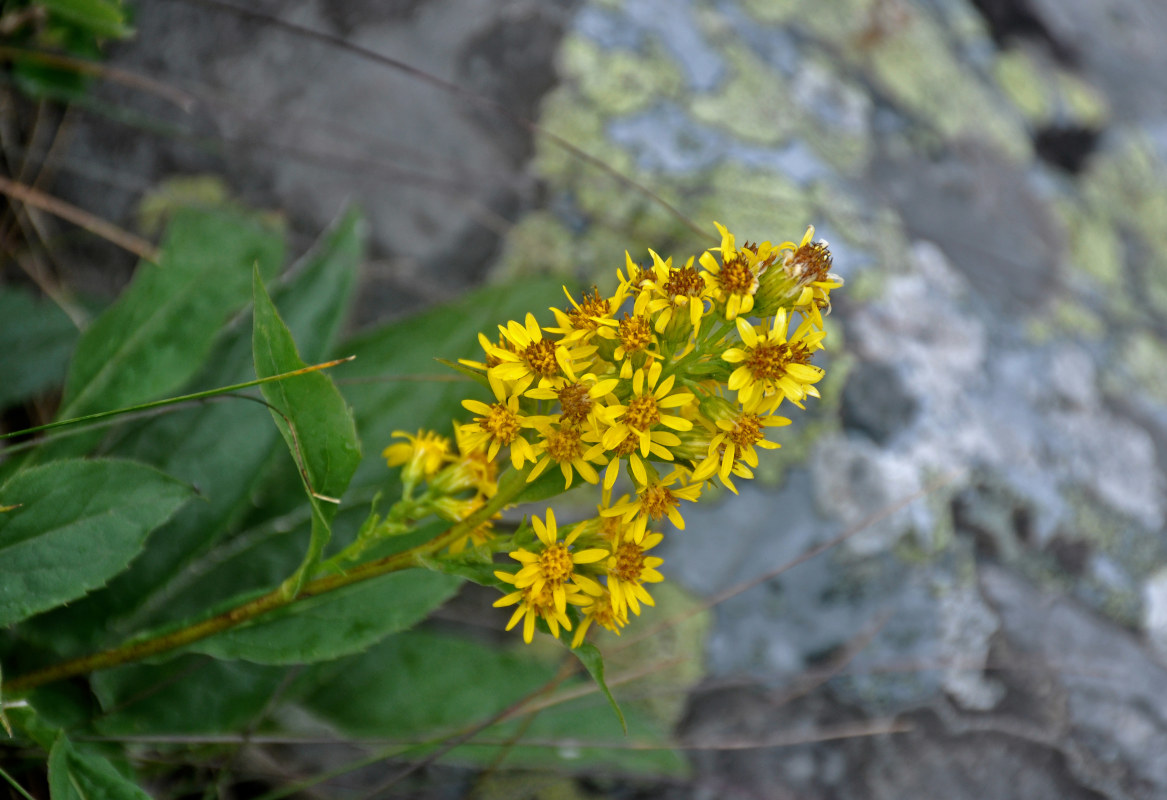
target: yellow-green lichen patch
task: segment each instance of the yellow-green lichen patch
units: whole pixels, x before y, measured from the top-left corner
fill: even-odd
[[[1109,121],[1110,109],[1105,97],[1098,89],[1072,73],[1059,69],[1057,73],[1057,83],[1060,95],[1072,119],[1082,126],[1100,128]]]
[[[1167,402],[1167,343],[1150,331],[1137,331],[1130,335],[1119,351],[1119,368],[1116,375],[1103,375],[1107,388],[1116,392],[1129,392],[1133,385],[1150,398],[1162,402]]]
[[[1042,122],[1049,118],[1053,110],[1053,104],[1050,96],[1048,83],[1027,51],[1015,48],[1000,52],[993,68],[993,74],[999,86],[1016,108],[1031,122]]]
[[[814,6],[814,11],[799,16],[798,24],[810,29],[827,43],[827,52],[863,74],[912,115],[924,120],[947,140],[974,138],[988,141],[1013,160],[1028,161],[1033,148],[1020,117],[959,61],[950,49],[943,31],[927,12],[902,3],[895,14],[872,29],[872,20],[880,21],[880,16],[871,10],[869,0],[842,0]]]
[[[677,97],[685,84],[674,61],[669,58],[654,40],[649,43],[644,54],[618,49],[606,49],[583,37],[571,36],[566,39],[561,50],[560,72],[567,82],[575,84],[582,98],[604,115],[621,115],[644,109],[664,98]]]
[[[785,20],[812,31],[819,37],[842,44],[855,45],[874,28],[889,27],[888,23],[896,23],[901,15],[896,13],[896,20],[885,19],[888,15],[881,15],[880,6],[885,4],[882,0],[801,0],[795,12],[788,15]]]
[[[797,240],[815,219],[816,211],[808,201],[806,192],[781,174],[735,164],[729,163],[714,170],[707,177],[705,194],[698,200],[695,215],[701,219],[715,219],[740,232],[740,239],[781,241],[784,237]]]
[[[1030,50],[1015,48],[1000,52],[993,69],[994,77],[1008,99],[1032,125],[1076,125],[1086,127],[1101,127],[1108,119],[1109,109],[1104,96],[1093,86],[1049,60],[1039,58]]]
[[[1121,242],[1113,225],[1102,210],[1086,208],[1074,203],[1064,201],[1055,204],[1055,208],[1069,237],[1069,253],[1071,265],[1100,283],[1102,288],[1110,291],[1122,291],[1126,281]]]
[[[1028,340],[1036,345],[1071,337],[1084,340],[1098,340],[1105,336],[1107,329],[1106,322],[1098,313],[1070,297],[1060,295],[1052,298],[1040,315],[1031,315],[1027,320],[1025,329]]]
[[[1167,179],[1167,166],[1158,159],[1150,145],[1140,137],[1130,136],[1118,146],[1092,160],[1089,169],[1082,179],[1083,193],[1091,207],[1107,213],[1117,229],[1134,237],[1142,259],[1140,270],[1143,280],[1142,292],[1145,299],[1158,314],[1167,314]]]
[[[776,145],[787,139],[794,126],[794,112],[784,78],[772,70],[744,47],[730,47],[724,55],[731,65],[732,77],[715,92],[698,95],[691,103],[690,111],[697,120],[723,128],[743,141],[772,145]]]
[[[870,114],[871,104],[866,94],[837,73],[830,64],[830,60],[813,55],[802,64],[795,79],[793,88],[797,101],[803,108],[795,118],[797,138],[810,144],[814,151],[835,167],[840,174],[858,177],[866,167],[870,149],[870,139],[867,119]]]
[[[633,168],[634,160],[626,150],[608,141],[604,134],[604,120],[593,105],[584,102],[570,86],[562,85],[544,100],[540,123],[549,134],[560,137],[595,158],[602,160],[615,170],[625,172]],[[539,176],[560,183],[581,172],[598,171],[596,167],[586,164],[579,156],[547,136],[537,138],[533,168]]]
[[[797,16],[804,4],[803,0],[742,0],[742,6],[744,11],[757,21],[769,24],[785,22]]]

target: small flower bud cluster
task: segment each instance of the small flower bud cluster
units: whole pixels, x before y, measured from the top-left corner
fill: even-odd
[[[650,262],[639,266],[627,255],[613,294],[603,296],[595,287],[577,300],[565,289],[570,306],[550,309],[556,324],[543,328],[533,314],[498,327],[498,339],[479,334],[484,360],[460,362],[488,385],[495,401],[463,400],[472,422],[456,425],[457,453],[450,452],[448,440],[423,431],[385,449],[390,466],[401,465],[408,493],[421,481],[451,497],[451,518],[465,518],[495,493],[497,466],[504,458],[530,482],[556,469],[569,489],[576,477],[602,488],[597,516],[575,525],[562,539],[552,510],[532,520],[534,540],[509,552],[516,565],[493,574],[512,590],[495,604],[516,607],[507,630],[523,621],[523,636],[529,643],[540,619],[554,635],[574,630],[573,646],[578,646],[593,622],[617,633],[653,599],[644,586],[661,581],[661,559],[647,554],[664,538],[655,528],[666,518],[683,530],[682,503],[697,502],[706,483],[717,481],[736,493],[735,478],[752,479],[760,450],[779,447],[766,433],[791,421],[777,413],[787,402],[802,409],[807,396],[817,397],[823,370],[810,362],[824,342],[823,314],[830,309],[830,292],[843,284],[832,272],[827,242],[813,240],[813,228],[798,242],[736,244],[734,235],[716,223],[722,244],[679,266],[649,250]],[[632,493],[612,498],[622,468],[632,483]],[[473,532],[476,545],[491,540],[489,521]],[[465,536],[451,551],[465,548]]]

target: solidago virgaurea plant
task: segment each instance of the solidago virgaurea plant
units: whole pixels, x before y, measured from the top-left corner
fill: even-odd
[[[400,735],[401,674],[419,663],[408,689],[432,677],[425,706],[463,708],[462,696],[493,674],[500,697],[516,690],[513,655],[409,629],[452,596],[466,579],[492,588],[524,642],[549,634],[571,649],[607,697],[601,654],[586,638],[600,627],[618,634],[649,607],[667,571],[657,548],[712,482],[737,492],[794,409],[818,394],[824,315],[841,280],[831,273],[830,249],[809,231],[798,241],[741,243],[719,224],[720,245],[680,263],[651,250],[616,267],[610,287],[593,288],[540,315],[506,293],[512,320],[487,321],[487,312],[445,309],[348,342],[342,359],[328,361],[360,260],[361,217],[349,213],[302,266],[278,281],[283,239],[264,222],[231,208],[177,211],[162,244],[118,300],[78,335],[56,421],[0,437],[53,432],[5,449],[0,464],[0,728],[10,726],[17,746],[46,751],[52,796],[141,796],[110,759],[133,749],[92,747],[87,739],[112,735],[202,736],[255,729],[282,696],[350,735]],[[425,326],[439,334],[459,325],[457,341],[481,348],[447,364],[456,383],[392,383],[433,358]],[[539,503],[583,486],[594,493],[595,514],[581,521]],[[400,430],[400,414],[424,415],[426,399],[442,396],[441,415],[461,409],[449,427]],[[437,712],[403,733],[429,741],[449,720]],[[358,431],[372,432],[384,457],[362,465]],[[134,418],[108,430],[91,426],[131,412],[154,414],[165,407],[174,414]],[[449,671],[489,662],[496,666],[458,681]],[[334,368],[346,379],[345,392],[322,370]],[[159,400],[176,389],[219,386]],[[250,403],[206,402],[227,395]],[[530,514],[516,526],[512,507]]]
[[[830,292],[843,284],[831,271],[831,252],[810,227],[800,241],[737,243],[734,234],[717,224],[722,244],[679,266],[649,249],[649,261],[640,266],[628,253],[610,294],[593,288],[577,300],[565,289],[569,306],[550,308],[555,325],[542,326],[534,313],[498,325],[497,336],[480,333],[481,360],[462,359],[459,366],[489,389],[490,400],[467,399],[461,404],[472,419],[454,422],[451,437],[436,431],[398,432],[384,452],[389,467],[402,467],[404,495],[394,509],[407,508],[410,519],[429,513],[451,521],[473,520],[446,540],[430,562],[439,569],[489,563],[495,584],[505,592],[494,605],[514,608],[507,629],[521,625],[524,641],[531,642],[538,627],[557,637],[571,631],[571,647],[580,647],[593,623],[617,633],[654,601],[648,586],[663,580],[662,559],[650,553],[664,537],[664,520],[683,530],[685,504],[699,502],[704,485],[716,481],[736,493],[735,479],[751,479],[761,450],[781,446],[767,434],[791,421],[778,413],[816,396],[823,369],[811,362],[824,343],[823,314],[830,309]],[[597,486],[597,515],[564,527],[550,507],[511,535],[500,535],[492,522],[502,510],[526,498],[528,488],[542,482],[541,496],[570,488],[579,480]],[[366,541],[394,533],[399,513],[368,527]],[[622,472],[631,483],[628,493],[615,494]]]

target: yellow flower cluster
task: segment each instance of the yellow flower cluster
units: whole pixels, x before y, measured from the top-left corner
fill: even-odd
[[[502,542],[517,565],[493,573],[512,590],[495,604],[516,607],[507,630],[523,621],[523,639],[530,642],[539,619],[558,638],[561,629],[574,631],[573,647],[579,645],[592,623],[617,632],[653,600],[645,585],[661,581],[660,559],[647,554],[664,536],[653,529],[666,518],[683,530],[682,502],[697,502],[706,483],[716,480],[736,493],[734,478],[752,479],[759,451],[780,446],[766,438],[767,429],[791,422],[777,413],[786,400],[799,407],[808,396],[815,396],[824,371],[810,362],[824,340],[823,315],[842,280],[831,273],[831,252],[810,227],[800,242],[736,244],[734,235],[717,223],[722,244],[679,266],[649,250],[650,261],[642,267],[627,256],[614,294],[602,295],[594,288],[562,309],[551,308],[556,325],[543,328],[533,314],[498,327],[498,339],[479,334],[484,360],[460,362],[488,384],[495,402],[462,401],[473,421],[456,426],[457,452],[436,435],[423,432],[385,450],[390,465],[405,465],[407,487],[420,480],[474,493],[459,512],[463,518],[481,506],[497,486],[491,468],[503,453],[528,482],[557,467],[567,489],[576,477],[603,488],[597,516],[577,524],[562,539],[553,511],[531,520],[534,534],[522,543]],[[631,485],[631,493],[612,499],[622,465]],[[489,522],[474,537],[476,544],[490,539]]]

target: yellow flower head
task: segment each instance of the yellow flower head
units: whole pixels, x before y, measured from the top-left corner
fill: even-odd
[[[487,341],[488,355],[499,362],[488,369],[488,376],[493,380],[498,380],[510,387],[510,394],[520,394],[536,381],[538,386],[556,386],[565,379],[576,380],[573,360],[594,352],[595,348],[574,347],[570,348],[545,337],[533,314],[527,313],[524,325],[512,320],[505,326],[499,326],[500,332],[511,347],[497,347]]]
[[[716,475],[724,485],[736,494],[737,490],[729,475],[733,474],[749,480],[753,477],[752,469],[759,464],[756,448],[775,449],[781,445],[765,439],[765,428],[791,425],[789,418],[770,415],[763,416],[750,412],[743,411],[733,419],[716,419],[718,431],[710,441],[707,457],[695,469],[692,476],[693,480],[704,481]]]
[[[773,251],[769,242],[753,245],[747,243],[740,248],[735,247],[735,236],[721,225],[714,222],[722,238],[720,250],[720,261],[713,255],[713,251],[707,251],[700,256],[700,263],[711,277],[713,291],[725,305],[725,318],[732,321],[739,315],[748,315],[754,309],[754,298],[760,286],[759,276],[777,259],[777,253]]]
[[[622,626],[626,626],[628,621],[626,609],[622,610],[616,608],[611,594],[606,590],[597,596],[591,597],[581,607],[584,617],[575,633],[571,646],[576,649],[582,644],[588,630],[594,622],[620,636]]]
[[[511,461],[515,469],[521,469],[524,463],[536,460],[536,452],[522,434],[522,429],[534,427],[535,421],[522,412],[518,395],[505,397],[502,387],[491,383],[498,402],[489,405],[474,399],[463,400],[461,405],[469,411],[478,415],[472,423],[460,426],[456,429],[465,440],[465,452],[474,452],[485,450],[487,459],[493,461],[502,447],[509,447]]]
[[[834,262],[826,240],[812,241],[816,230],[811,225],[797,247],[791,242],[785,242],[779,249],[784,250],[783,267],[789,278],[796,282],[799,292],[794,304],[795,309],[804,313],[818,329],[823,329],[822,311],[829,313],[831,306],[829,295],[830,291],[843,285],[843,279],[830,272]]]
[[[685,529],[685,522],[679,511],[680,500],[694,502],[700,497],[701,483],[683,481],[679,486],[673,487],[674,483],[682,480],[682,470],[676,469],[666,477],[661,479],[653,475],[646,485],[639,490],[634,500],[623,499],[615,505],[600,512],[602,516],[619,516],[624,523],[633,523],[625,529],[625,539],[639,543],[644,541],[648,520],[657,521],[667,516],[678,529]]]
[[[547,586],[552,590],[557,610],[563,611],[566,606],[566,597],[570,587],[589,594],[598,594],[601,588],[597,581],[575,568],[580,565],[594,564],[604,559],[608,554],[607,549],[593,548],[573,552],[572,545],[584,530],[585,525],[579,525],[560,543],[553,509],[548,509],[546,523],[537,516],[532,518],[532,525],[542,547],[537,553],[522,548],[508,554],[522,565],[514,577],[513,584],[519,589],[531,588],[537,593]],[[503,572],[495,572],[496,576],[502,579]]]
[[[731,374],[727,383],[729,390],[738,392],[737,399],[746,409],[757,410],[764,404],[766,408],[776,408],[785,397],[798,403],[808,395],[819,396],[813,386],[824,374],[822,369],[809,363],[811,357],[821,346],[824,331],[812,331],[811,320],[805,320],[792,337],[787,337],[789,317],[783,308],[776,314],[771,327],[763,326],[760,331],[740,317],[736,321],[737,329],[742,341],[742,348],[729,348],[720,356],[727,362],[740,365]]]
[[[708,274],[695,269],[691,257],[683,268],[673,268],[671,258],[663,261],[655,251],[649,250],[653,260],[653,280],[640,295],[634,307],[635,313],[655,315],[654,329],[661,334],[665,334],[671,323],[682,330],[680,322],[687,321],[693,333],[699,333],[701,320],[707,310],[706,301],[712,299],[711,283]]]
[[[611,378],[600,380],[588,373],[576,382],[568,382],[558,388],[548,387],[532,389],[526,392],[524,396],[540,400],[557,400],[560,407],[559,421],[563,424],[580,429],[586,428],[598,433],[601,426],[610,424],[615,408],[601,402],[610,396],[619,383],[618,379]]]
[[[403,438],[408,441],[389,445],[381,452],[389,467],[404,465],[403,478],[407,483],[415,483],[420,480],[432,477],[443,467],[450,451],[450,440],[432,431],[419,430],[416,436],[398,430],[392,433],[392,438]]]
[[[529,586],[510,593],[492,603],[496,607],[503,607],[518,604],[505,629],[509,631],[516,626],[520,619],[524,621],[523,636],[525,643],[531,643],[537,620],[541,618],[546,622],[553,636],[558,638],[560,626],[569,631],[572,630],[572,624],[566,613],[566,602],[576,605],[583,605],[589,602],[588,596],[581,593],[573,587],[564,592],[565,604],[561,608],[553,591],[547,584],[538,589]],[[502,580],[513,583],[513,576],[503,572],[494,573]]]
[[[602,454],[597,454],[588,442],[597,437],[573,425],[545,418],[535,423],[542,437],[539,445],[540,455],[535,466],[528,475],[526,481],[532,482],[554,463],[558,465],[565,479],[565,489],[570,487],[576,472],[588,483],[595,484],[599,483],[599,475],[591,462],[596,460],[601,466],[607,463]]]
[[[664,539],[661,533],[649,533],[641,542],[625,541],[613,541],[613,549],[607,563],[608,577],[607,581],[613,607],[619,611],[630,610],[639,617],[641,602],[653,607],[656,603],[642,584],[662,582],[664,578],[656,568],[663,564],[663,559],[653,556],[645,556],[646,552],[659,544]]]
[[[553,307],[550,309],[556,318],[557,327],[545,329],[550,333],[557,333],[562,337],[561,342],[565,344],[587,341],[606,323],[610,321],[623,302],[627,290],[625,286],[621,286],[613,298],[602,297],[596,287],[592,287],[591,291],[583,295],[582,302],[577,303],[565,286],[564,291],[572,307],[565,312]]]
[[[661,380],[662,367],[659,361],[653,361],[649,367],[635,372],[632,382],[633,395],[627,405],[614,407],[613,416],[616,421],[603,435],[602,442],[606,450],[613,450],[628,437],[633,436],[637,438],[642,455],[648,457],[651,445],[650,431],[659,424],[678,431],[690,430],[693,426],[690,420],[664,412],[685,406],[695,399],[692,393],[681,390],[674,391],[676,379],[673,374]]]

